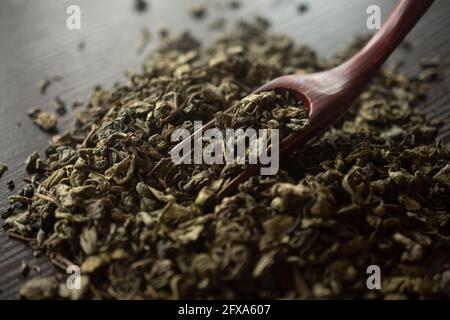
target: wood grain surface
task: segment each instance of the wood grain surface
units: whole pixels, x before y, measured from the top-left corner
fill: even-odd
[[[16,191],[22,184],[25,176],[24,161],[28,155],[36,150],[42,155],[51,137],[32,125],[26,113],[32,107],[38,107],[44,110],[53,110],[52,101],[58,96],[69,104],[76,101],[85,102],[93,87],[99,84],[106,87],[123,80],[124,70],[138,70],[145,56],[158,45],[157,28],[164,26],[174,32],[189,29],[197,37],[206,43],[212,39],[213,34],[208,25],[218,17],[226,17],[228,29],[238,20],[260,14],[271,20],[273,31],[287,34],[297,41],[313,48],[322,56],[327,57],[356,34],[366,33],[367,5],[376,4],[382,8],[383,21],[396,1],[392,0],[241,0],[241,9],[233,10],[222,4],[227,1],[175,0],[147,0],[149,6],[146,12],[135,12],[133,0],[38,0],[1,0],[0,5],[0,162],[7,164],[9,168],[0,180],[0,208],[7,205],[9,196],[13,194],[7,187],[7,181],[12,180],[16,183]],[[440,136],[450,141],[450,18],[450,0],[438,0],[406,39],[412,45],[412,51],[398,49],[390,61],[401,60],[404,64],[401,70],[407,74],[414,74],[418,69],[420,58],[438,55],[443,58],[441,80],[431,86],[428,99],[423,106],[430,118],[441,117],[447,119]],[[25,280],[19,277],[19,268],[23,259],[31,266],[39,266],[43,275],[56,272],[45,257],[35,258],[26,244],[10,239],[0,230],[0,299],[17,299],[18,290]],[[70,31],[66,27],[66,9],[71,3],[81,7],[81,30]],[[136,53],[141,30],[148,26],[153,38],[143,54]],[[62,80],[51,85],[46,95],[41,95],[37,87],[37,82],[54,75],[62,76]],[[205,3],[207,8],[206,18],[201,20],[192,19],[189,10],[193,3]],[[73,124],[70,107],[68,114],[60,118],[59,130],[63,131]],[[299,14],[296,7],[303,2],[309,5],[308,13]],[[80,43],[86,43],[83,51],[78,48]],[[32,270],[31,276],[38,273]]]

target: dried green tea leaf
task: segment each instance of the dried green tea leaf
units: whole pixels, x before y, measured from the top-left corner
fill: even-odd
[[[201,19],[205,17],[206,13],[206,7],[200,4],[193,4],[191,8],[191,14],[194,18],[199,19]]]
[[[147,1],[145,0],[135,0],[135,10],[138,12],[143,12],[147,11],[148,5]]]
[[[58,121],[56,115],[52,113],[38,110],[38,111],[33,113],[32,117],[33,121],[37,126],[43,130],[48,132],[53,131],[56,129]]]
[[[58,280],[54,277],[38,277],[28,281],[20,290],[19,294],[22,299],[31,300],[40,300],[51,299],[55,298],[57,292],[58,284]]]
[[[24,278],[25,277],[29,274],[30,270],[30,268],[28,264],[25,260],[22,260],[21,263],[19,270],[19,273],[20,277]]]
[[[0,162],[0,179],[1,177],[8,168],[9,167],[5,166],[7,165]]]
[[[302,3],[297,6],[297,9],[300,14],[304,14],[305,13],[309,10],[309,6],[305,3]]]
[[[140,54],[142,53],[150,42],[151,40],[151,34],[149,29],[147,28],[143,28],[141,31],[138,45],[137,49],[137,53]]]

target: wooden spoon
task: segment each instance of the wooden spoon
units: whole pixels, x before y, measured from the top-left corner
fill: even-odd
[[[297,75],[287,75],[275,79],[257,89],[254,93],[279,89],[292,91],[296,97],[304,102],[309,112],[309,127],[301,132],[291,134],[281,141],[279,151],[280,158],[285,157],[297,150],[311,139],[316,136],[343,115],[394,50],[432,4],[434,0],[400,0],[398,4],[382,27],[372,38],[363,49],[346,62],[330,70],[318,73]],[[234,178],[216,194],[216,202],[235,193],[239,184],[256,174],[261,165],[251,165]],[[186,143],[190,143],[194,136],[214,126],[214,120],[208,123],[189,138],[181,142],[174,149],[183,147]],[[230,107],[226,112],[231,112],[234,107]]]

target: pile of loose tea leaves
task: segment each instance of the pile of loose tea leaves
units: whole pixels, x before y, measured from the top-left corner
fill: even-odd
[[[0,179],[1,177],[8,168],[6,164],[3,164],[1,161],[0,164]]]
[[[217,112],[215,116],[215,124],[219,129],[224,130],[228,128],[239,129],[253,128],[260,129],[277,129],[281,130],[281,137],[286,137],[285,131],[300,131],[305,129],[309,124],[307,111],[303,104],[295,99],[289,91],[282,93],[277,93],[272,91],[255,94],[251,94],[237,103],[232,112]]]
[[[27,167],[33,176],[17,195],[12,197],[4,227],[11,236],[29,240],[35,251],[49,256],[56,265],[63,267],[73,264],[81,267],[81,290],[69,290],[65,274],[31,279],[19,293],[26,299],[64,298],[77,299],[257,298],[369,298],[378,299],[441,298],[450,296],[450,266],[437,267],[433,257],[450,249],[450,147],[436,139],[438,123],[429,123],[417,109],[427,90],[425,77],[408,78],[392,70],[381,71],[342,120],[290,158],[276,176],[256,176],[241,184],[237,194],[214,205],[210,198],[223,182],[222,167],[174,165],[167,162],[169,151],[174,145],[170,138],[175,129],[184,128],[193,133],[193,121],[216,119],[219,126],[244,127],[253,126],[286,129],[287,133],[304,129],[306,111],[296,102],[274,93],[247,96],[257,87],[278,76],[300,72],[312,72],[327,69],[341,62],[359,48],[362,41],[356,41],[329,62],[318,58],[312,50],[294,44],[290,38],[268,32],[268,23],[259,17],[254,23],[244,22],[233,32],[224,34],[206,49],[188,33],[165,38],[161,47],[147,59],[143,73],[130,74],[129,84],[116,86],[109,90],[97,88],[84,109],[76,109],[76,126],[72,131],[56,136],[42,158],[36,153],[30,156]],[[374,265],[381,269],[381,290],[369,290],[366,284],[368,267]],[[239,103],[237,114],[222,113],[234,103]],[[258,115],[251,116],[254,101],[258,101]]]

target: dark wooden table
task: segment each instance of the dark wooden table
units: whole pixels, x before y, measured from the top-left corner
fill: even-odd
[[[6,163],[9,169],[0,180],[0,207],[5,207],[10,192],[6,184],[11,179],[20,187],[25,176],[24,161],[33,150],[39,151],[42,155],[51,137],[32,125],[26,111],[33,106],[52,111],[52,102],[57,95],[69,103],[85,100],[95,85],[109,86],[123,79],[123,71],[140,67],[144,55],[137,55],[137,46],[142,28],[148,27],[152,33],[152,40],[143,54],[150,52],[158,45],[157,29],[165,25],[174,32],[189,29],[196,36],[207,43],[213,37],[207,26],[217,17],[226,17],[229,28],[240,18],[253,16],[256,12],[269,18],[275,31],[290,35],[299,43],[307,44],[315,49],[323,56],[329,56],[355,34],[368,32],[366,25],[366,10],[369,4],[381,5],[383,21],[396,1],[392,0],[241,0],[242,5],[239,10],[230,10],[220,5],[226,1],[149,0],[149,9],[143,13],[136,13],[133,0],[72,0],[68,1],[42,0],[1,0],[0,5],[0,161]],[[437,0],[429,12],[407,38],[414,48],[410,54],[398,50],[392,59],[402,59],[405,63],[403,70],[407,74],[416,72],[420,58],[437,54],[444,58],[443,65],[450,65],[450,0]],[[19,289],[24,280],[19,277],[18,270],[22,260],[28,261],[31,266],[40,266],[42,275],[49,274],[55,271],[45,258],[34,258],[27,245],[9,238],[0,231],[0,299],[16,298]],[[445,67],[443,71],[443,81],[437,82],[431,87],[429,100],[423,105],[431,117],[441,114],[450,118],[450,68]],[[71,3],[81,7],[81,30],[70,31],[66,27],[66,9]],[[190,17],[189,8],[194,3],[207,3],[208,12],[204,20],[194,20]],[[38,93],[37,82],[53,75],[63,76],[63,81],[52,84],[45,96]],[[60,119],[59,130],[71,127],[73,120],[70,112]],[[300,16],[296,7],[302,2],[309,4],[309,12]],[[450,120],[442,129],[442,135],[448,139],[450,135]],[[83,41],[86,48],[82,51],[77,48]]]

